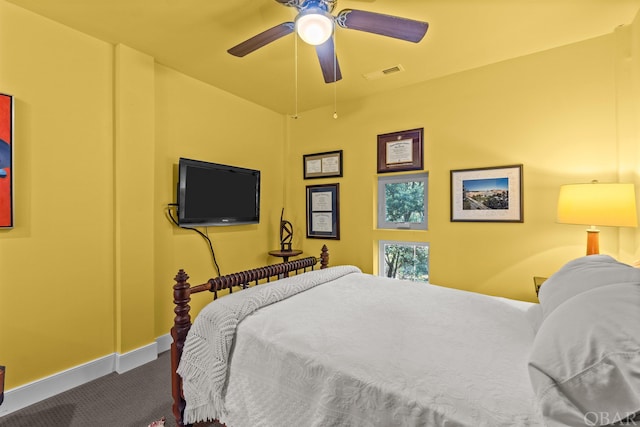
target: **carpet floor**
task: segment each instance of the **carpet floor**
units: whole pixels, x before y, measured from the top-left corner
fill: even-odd
[[[176,427],[172,412],[171,382],[170,375],[170,352],[163,352],[156,360],[122,374],[112,373],[12,413],[0,418],[0,427],[146,427],[154,421],[166,416],[166,427]],[[202,423],[197,427],[213,427],[217,424]]]

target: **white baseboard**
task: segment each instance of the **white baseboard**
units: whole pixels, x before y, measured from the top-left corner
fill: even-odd
[[[115,365],[115,372],[121,374],[130,370],[157,359],[158,351],[156,342],[155,342],[148,345],[126,353],[121,355],[116,354]]]
[[[4,402],[0,407],[0,417],[8,414],[55,395],[113,372],[115,367],[115,354],[109,355],[55,374],[45,378],[23,385],[5,392]]]
[[[158,354],[162,353],[169,350],[173,341],[173,340],[170,334],[166,334],[162,336],[161,336],[156,339],[156,342],[158,346]]]
[[[157,338],[155,342],[124,354],[115,353],[69,369],[4,392],[4,401],[0,407],[0,418],[13,412],[53,396],[96,379],[113,372],[122,373],[157,359],[157,355],[169,349],[171,342],[171,336],[167,334]]]

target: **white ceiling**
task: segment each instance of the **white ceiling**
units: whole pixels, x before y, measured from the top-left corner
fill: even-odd
[[[610,33],[619,25],[630,24],[640,9],[640,0],[339,0],[333,15],[346,7],[428,21],[430,26],[425,38],[417,44],[357,31],[338,28],[336,34],[336,50],[344,78],[336,84],[324,83],[314,48],[299,41],[296,67],[295,35],[291,34],[240,59],[228,54],[227,49],[275,25],[294,19],[297,10],[270,0],[7,0],[12,3],[111,43],[122,43],[154,57],[157,62],[273,110],[285,114],[292,114],[339,101],[357,98],[457,72]],[[362,75],[399,65],[406,71],[367,81]]]

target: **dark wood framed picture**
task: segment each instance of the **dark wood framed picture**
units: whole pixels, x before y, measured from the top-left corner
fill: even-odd
[[[339,203],[339,184],[335,183],[334,184],[314,185],[306,187],[306,207],[307,211],[306,218],[306,231],[307,238],[318,238],[339,240],[340,236]]]
[[[14,178],[13,167],[14,139],[13,135],[14,123],[14,100],[12,95],[0,94],[0,228],[12,228],[14,224]]]
[[[522,178],[523,170],[523,165],[506,166],[456,170],[451,170],[451,221],[484,222],[523,222],[523,182]]]
[[[341,150],[327,152],[303,155],[303,163],[304,179],[331,177],[343,177],[343,151]]]
[[[383,173],[414,170],[423,170],[423,128],[415,129],[378,135],[377,142],[377,169],[378,173]]]

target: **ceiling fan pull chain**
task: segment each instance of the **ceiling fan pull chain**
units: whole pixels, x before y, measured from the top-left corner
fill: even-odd
[[[337,109],[337,35],[335,29],[334,30],[333,36],[334,42],[334,53],[333,57],[334,61],[334,82],[333,80],[334,88],[334,109],[333,118],[336,119],[338,118]]]
[[[298,120],[298,39],[297,35],[294,39],[294,84],[295,110],[295,114],[291,117]]]

